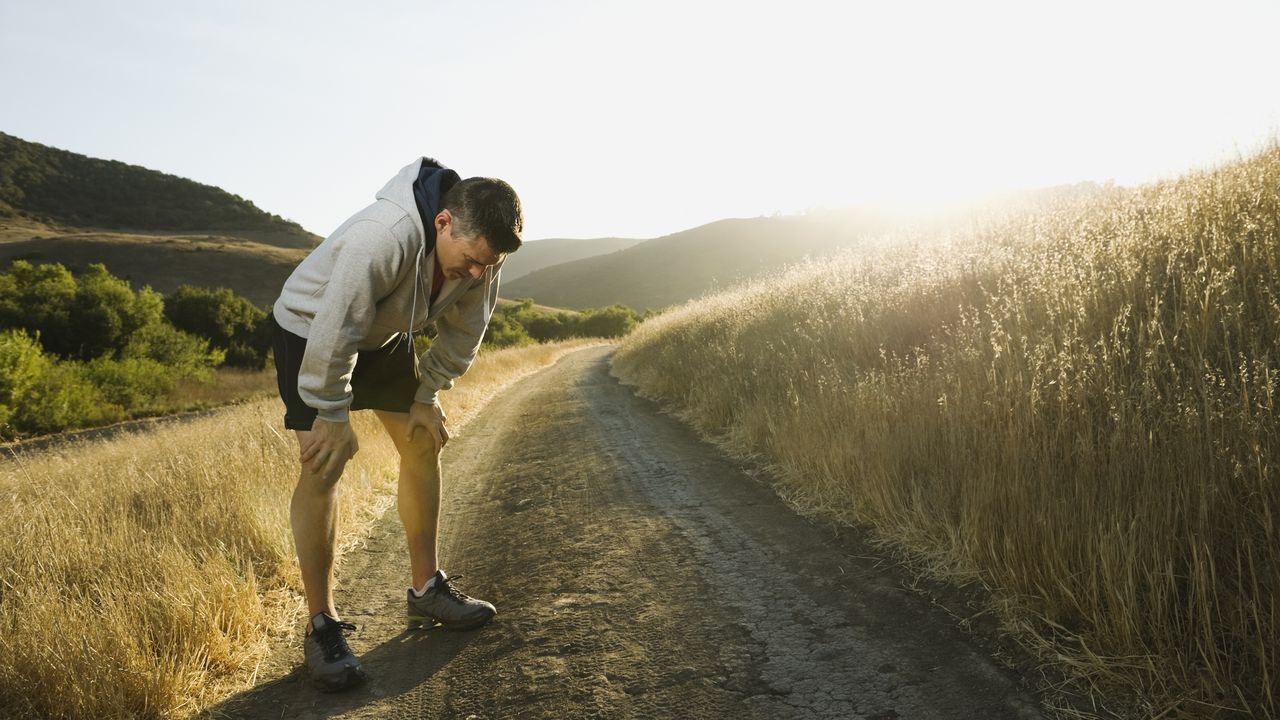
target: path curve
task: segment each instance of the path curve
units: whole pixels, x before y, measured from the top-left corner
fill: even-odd
[[[348,554],[338,575],[338,608],[359,629],[350,639],[372,679],[364,689],[331,696],[311,690],[297,669],[301,646],[284,648],[266,682],[216,708],[210,715],[240,718],[860,718],[886,720],[1041,718],[1037,700],[1012,673],[1002,669],[955,628],[952,617],[903,587],[903,575],[882,567],[850,532],[834,534],[795,515],[773,493],[652,403],[638,398],[609,374],[610,346],[577,351],[500,394],[446,449],[441,561],[468,593],[494,601],[500,612],[490,625],[474,632],[406,631],[402,619],[407,570],[404,540],[394,511],[379,522],[364,548]]]

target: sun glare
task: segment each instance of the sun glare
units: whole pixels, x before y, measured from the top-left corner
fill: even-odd
[[[1263,91],[1262,69],[1277,65],[1259,15],[1280,20],[1278,8],[1241,2],[1220,7],[1213,15],[1175,3],[1086,1],[1069,7],[1029,3],[796,3],[777,13],[749,3],[656,4],[642,9],[611,6],[586,10],[575,24],[541,37],[545,48],[560,39],[580,51],[551,67],[570,82],[549,99],[564,112],[545,117],[536,135],[565,135],[556,148],[577,160],[540,170],[558,187],[575,187],[575,214],[550,191],[530,202],[530,225],[573,214],[578,236],[590,235],[625,216],[629,234],[641,236],[669,232],[727,216],[745,216],[868,203],[917,208],[1033,188],[1085,181],[1137,184],[1219,163],[1250,151],[1274,135],[1280,123],[1280,100]],[[520,101],[531,108],[543,100],[544,66],[531,66],[521,74]],[[636,198],[654,197],[655,176],[660,176],[662,210],[637,212]],[[569,92],[568,87],[591,87],[588,94]]]

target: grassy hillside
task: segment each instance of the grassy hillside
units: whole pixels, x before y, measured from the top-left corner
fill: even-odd
[[[1012,212],[1044,207],[1048,203],[1091,197],[1106,189],[1088,182],[990,197],[972,204],[922,211],[870,206],[818,211],[801,216],[728,219],[636,244],[621,250],[546,267],[515,279],[504,276],[502,295],[509,298],[531,298],[542,304],[580,309],[621,303],[639,312],[667,307],[773,273],[804,258],[830,255],[842,249],[862,246],[868,239],[891,231],[898,237],[935,237]]]
[[[500,293],[508,298],[529,297],[540,303],[561,307],[584,308],[620,303],[639,311],[670,306],[775,270],[809,255],[826,254],[856,243],[860,234],[884,228],[878,221],[860,225],[803,217],[727,219],[638,244],[627,249],[545,268],[504,284]]]
[[[1249,160],[1138,189],[1109,189],[974,223],[945,246],[907,247],[807,264],[745,288],[684,306],[643,324],[620,349],[614,368],[621,377],[676,408],[735,452],[774,468],[783,493],[811,512],[869,527],[926,571],[987,586],[1006,629],[1094,694],[1101,708],[1124,717],[1280,717],[1280,269],[1280,147]]]
[[[30,142],[0,132],[0,217],[20,217],[47,223],[104,230],[197,232],[240,235],[251,232],[258,241],[283,247],[310,248],[319,239],[296,224],[260,210],[250,201],[212,186],[125,163],[94,158]]]
[[[503,266],[502,273],[503,282],[509,282],[543,268],[588,257],[610,253],[625,249],[644,241],[639,239],[613,238],[600,238],[596,239],[543,239],[524,243],[519,251],[510,255]]]
[[[163,235],[110,232],[67,232],[17,219],[0,220],[0,269],[16,259],[25,259],[35,263],[61,263],[74,273],[80,273],[92,263],[103,263],[114,275],[130,281],[134,289],[149,285],[160,293],[169,294],[182,284],[204,287],[225,287],[261,306],[274,302],[285,279],[308,250],[287,248],[230,235]]]

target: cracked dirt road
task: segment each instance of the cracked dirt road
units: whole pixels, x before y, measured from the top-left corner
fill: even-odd
[[[302,680],[297,642],[283,649],[264,683],[213,710],[215,715],[250,718],[751,718],[984,719],[1041,717],[1037,697],[958,632],[951,617],[902,586],[904,576],[866,556],[866,546],[846,532],[836,535],[795,515],[775,495],[683,425],[609,376],[610,347],[578,351],[502,393],[446,448],[441,562],[465,591],[494,602],[500,613],[487,627],[467,633],[404,630],[403,599],[407,569],[403,536],[393,511],[382,518],[365,548],[348,554],[338,574],[338,610],[359,628],[350,639],[371,677],[366,687],[341,695],[319,694]]]

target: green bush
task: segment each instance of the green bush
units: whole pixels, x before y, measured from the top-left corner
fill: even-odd
[[[70,312],[75,300],[76,284],[70,272],[60,264],[33,265],[24,259],[13,262],[8,272],[0,275],[0,328],[21,329],[40,336],[42,347],[47,347],[53,338],[61,339],[69,336]]]
[[[637,325],[637,319],[635,313],[624,305],[616,304],[605,308],[586,311],[581,318],[577,332],[579,336],[592,337],[615,338],[621,337],[629,333]]]
[[[85,377],[96,386],[106,401],[122,408],[128,408],[134,412],[153,409],[174,389],[178,378],[173,369],[153,359],[132,357],[120,360],[98,358],[84,365]]]
[[[0,334],[0,403],[12,405],[27,394],[52,361],[44,355],[37,337],[33,338],[21,330],[6,330]]]
[[[271,345],[269,330],[266,324],[266,312],[226,288],[208,289],[182,285],[164,300],[164,315],[178,329],[210,340],[212,347],[225,351],[225,363],[232,366],[259,369],[264,368]]]
[[[83,365],[75,362],[60,363],[44,354],[37,339],[20,330],[8,330],[0,334],[0,411],[4,424],[0,434],[10,437],[56,432],[67,428],[106,423],[122,419],[124,415],[122,407],[107,401],[99,390],[86,376]]]
[[[23,260],[14,261],[8,272],[0,275],[0,328],[16,328],[39,334],[42,348],[61,357],[85,360],[118,352],[126,345],[130,336],[140,328],[160,321],[163,304],[159,295],[147,287],[135,294],[126,281],[111,276],[102,264],[92,264],[77,280],[61,263],[35,265]]]
[[[637,325],[637,317],[631,309],[620,304],[599,309],[587,310],[580,313],[561,311],[550,312],[536,308],[531,299],[522,299],[518,305],[504,307],[495,312],[490,326],[501,318],[504,323],[514,323],[522,327],[527,336],[536,342],[550,342],[576,337],[595,337],[614,338],[623,336]]]
[[[163,301],[160,295],[146,286],[135,294],[127,282],[109,274],[104,265],[94,263],[78,278],[75,305],[70,312],[70,335],[61,344],[67,351],[52,347],[58,354],[86,360],[117,353],[127,345],[134,333],[141,329],[162,322]]]
[[[211,378],[213,369],[222,363],[224,356],[223,350],[209,348],[209,342],[166,324],[157,323],[143,328],[134,334],[129,343],[121,353],[122,359],[146,359],[156,361],[164,366],[177,378],[190,378],[198,380],[207,380]]]
[[[213,337],[215,343],[174,327],[166,320],[164,299],[148,287],[135,293],[126,281],[113,277],[102,264],[93,264],[77,279],[62,265],[15,261],[8,271],[0,274],[0,436],[18,437],[104,423],[160,408],[179,380],[211,381],[214,369],[231,354],[242,365],[261,367],[266,359],[265,313],[227,291],[201,291],[188,288],[176,294],[174,313],[185,321],[204,320],[196,328]]]
[[[532,344],[534,340],[520,323],[510,316],[495,313],[491,318],[483,340],[484,347],[497,348],[514,347]]]

